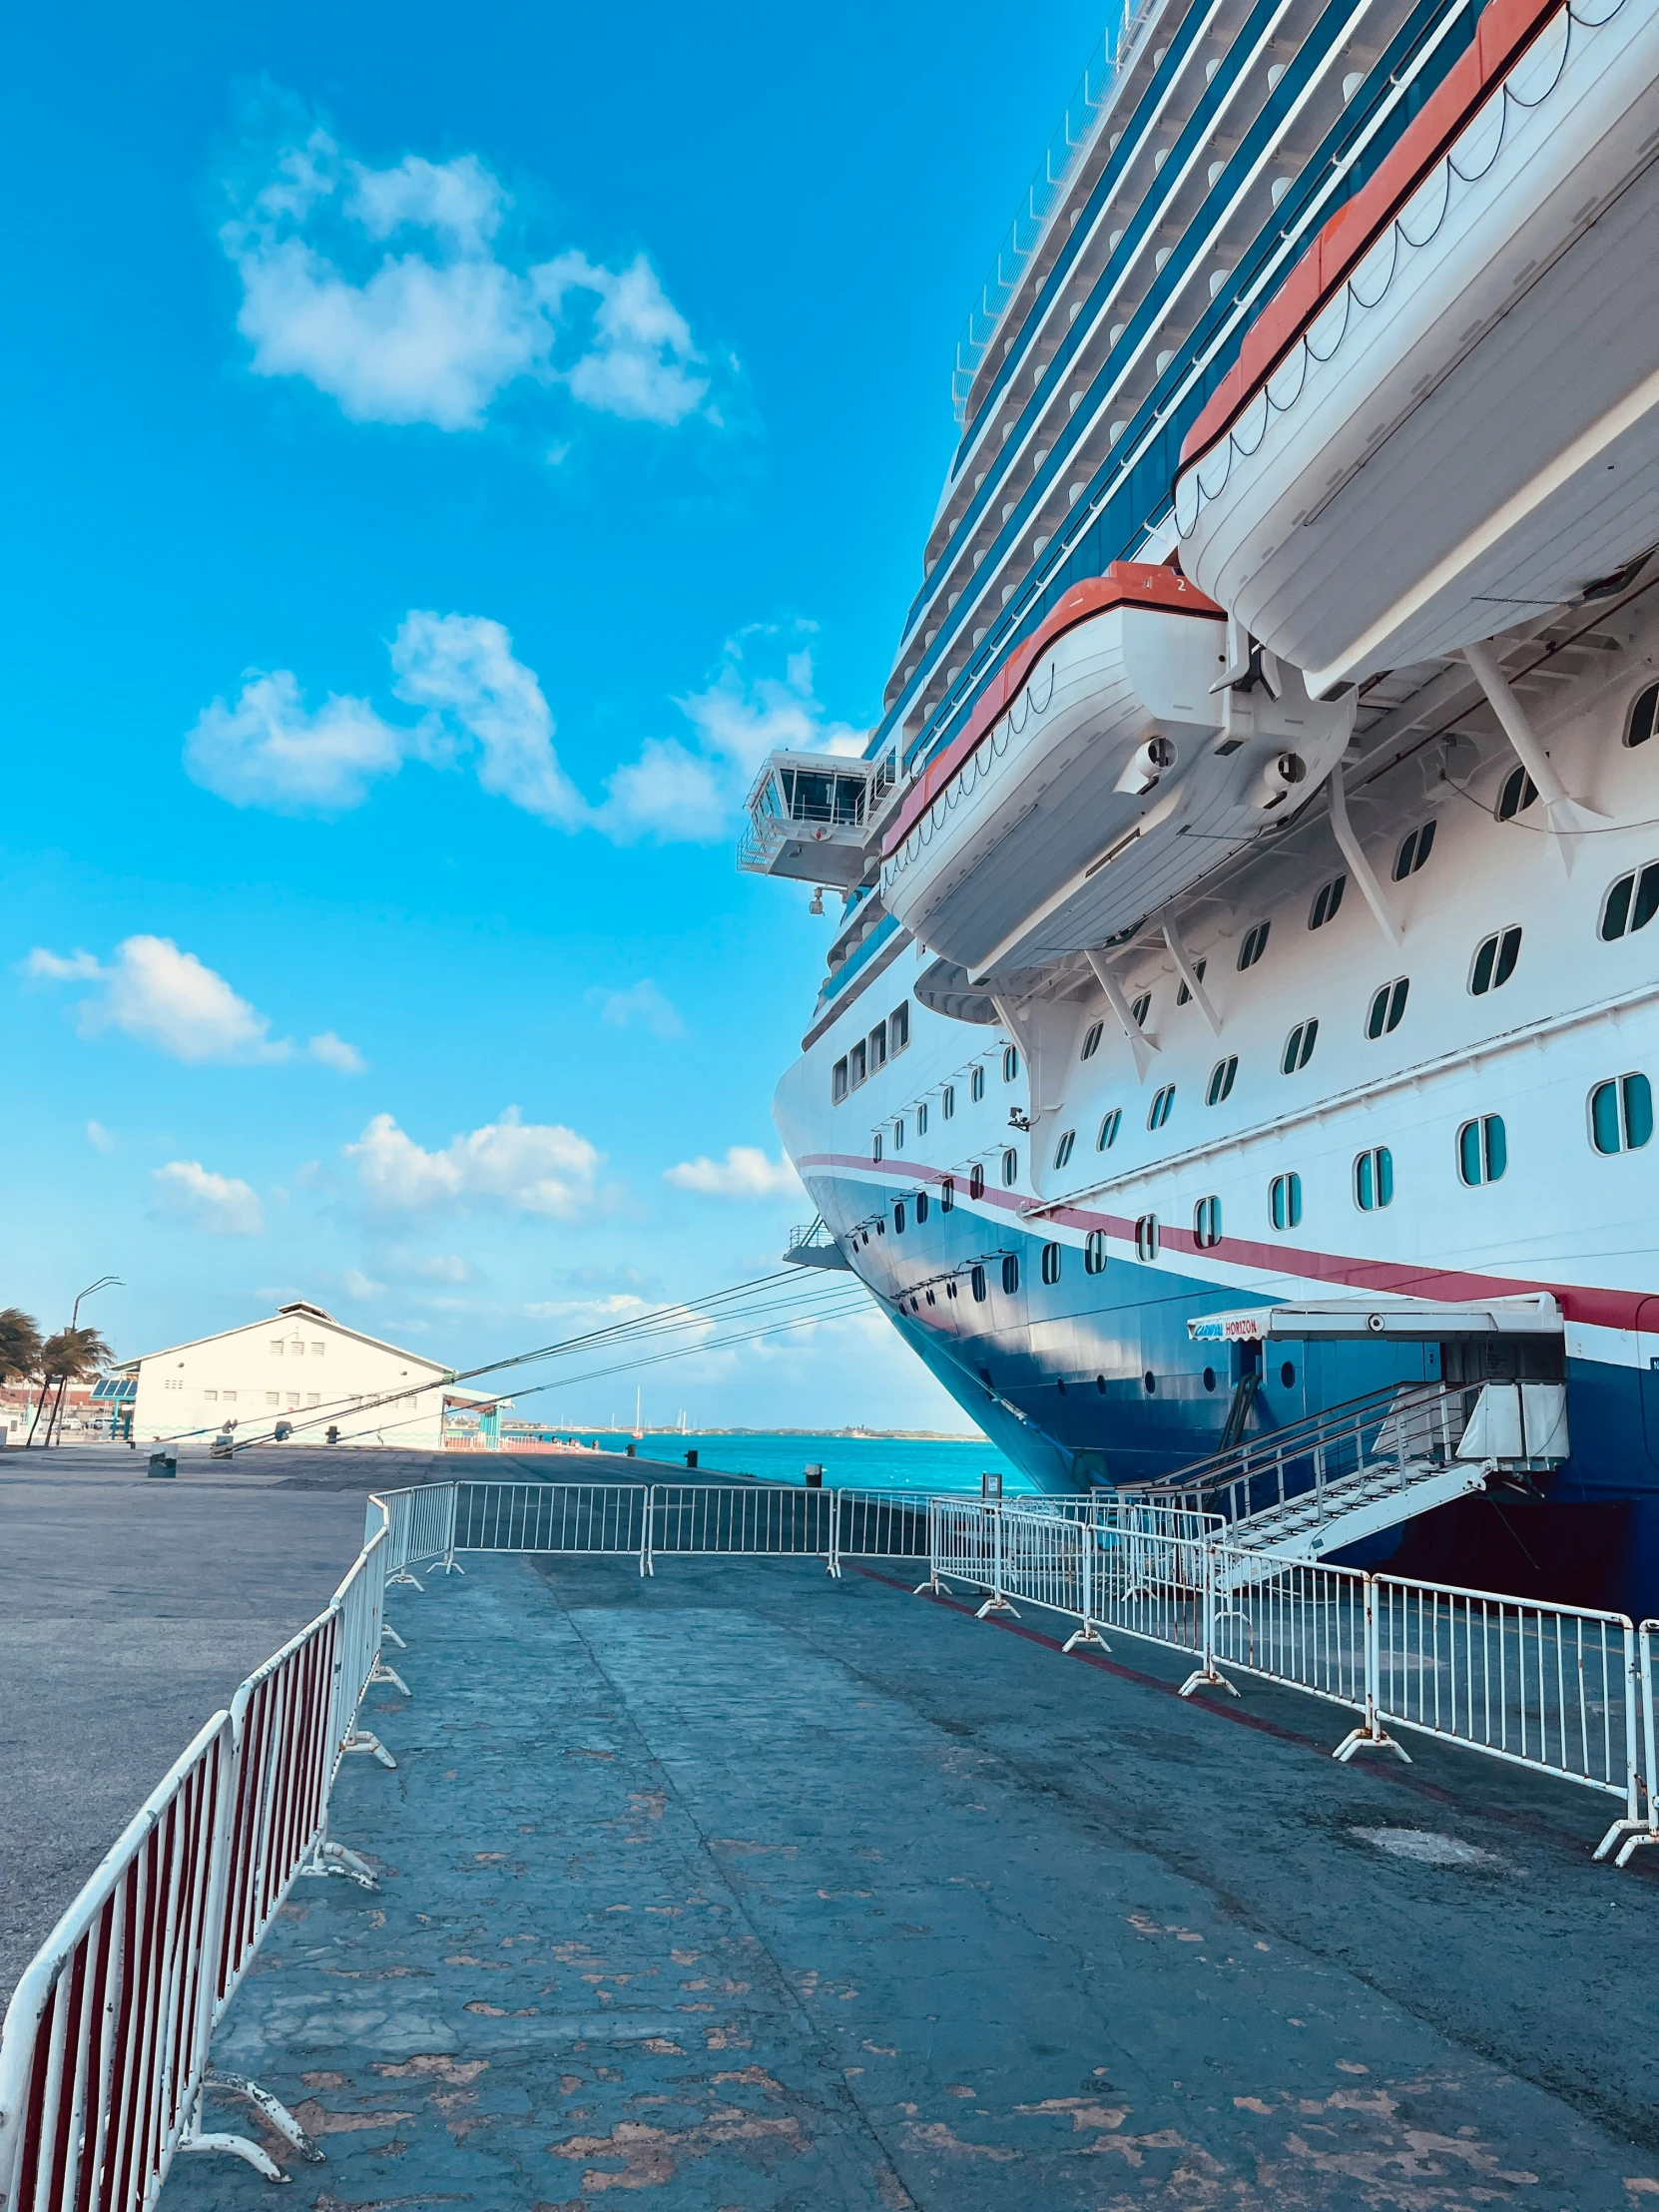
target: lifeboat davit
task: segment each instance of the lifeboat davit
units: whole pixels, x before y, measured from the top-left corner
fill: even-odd
[[[1108,943],[1310,798],[1346,746],[1353,706],[1310,703],[1297,672],[1261,663],[1229,667],[1229,626],[1221,609],[1171,568],[1117,562],[1103,576],[1073,587],[992,678],[962,732],[927,765],[882,836],[882,901],[914,938],[961,966],[975,982]]]
[[[1306,671],[1311,692],[1452,651],[1596,588],[1659,540],[1659,13],[1650,0],[1490,0],[1465,51],[1372,179],[1324,231],[1247,335],[1240,359],[1185,441],[1175,511],[1186,572],[1273,650]]]

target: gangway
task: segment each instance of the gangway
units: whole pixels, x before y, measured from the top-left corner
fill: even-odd
[[[1123,1486],[1123,1492],[1153,1504],[1221,1515],[1226,1540],[1236,1553],[1262,1554],[1260,1570],[1240,1559],[1229,1571],[1238,1585],[1271,1571],[1267,1558],[1312,1562],[1462,1496],[1484,1490],[1494,1478],[1520,1480],[1558,1465],[1568,1452],[1564,1384],[1532,1382],[1488,1382],[1473,1389],[1443,1382],[1388,1385],[1210,1455],[1160,1482]]]

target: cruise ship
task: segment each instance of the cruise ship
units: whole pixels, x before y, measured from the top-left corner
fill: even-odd
[[[1647,0],[1126,0],[1070,102],[957,345],[952,394],[960,433],[863,757],[777,753],[754,784],[739,863],[841,901],[821,989],[774,1110],[821,1220],[794,1256],[854,1271],[951,1395],[1045,1491],[1188,1485],[1256,1440],[1318,1436],[1342,1411],[1505,1382],[1550,1432],[1508,1444],[1497,1519],[1595,1601],[1659,1612],[1659,3]],[[1444,1485],[1367,1523],[1372,1558],[1438,1525],[1440,1579],[1478,1583],[1493,1515],[1461,1512]]]

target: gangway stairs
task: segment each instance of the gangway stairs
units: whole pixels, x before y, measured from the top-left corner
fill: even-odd
[[[1500,1381],[1469,1388],[1439,1383],[1390,1385],[1235,1445],[1156,1483],[1126,1486],[1122,1493],[1155,1504],[1220,1515],[1229,1556],[1222,1578],[1229,1589],[1266,1579],[1285,1561],[1312,1562],[1462,1496],[1484,1490],[1495,1478],[1517,1481],[1560,1464],[1568,1450],[1564,1384]]]

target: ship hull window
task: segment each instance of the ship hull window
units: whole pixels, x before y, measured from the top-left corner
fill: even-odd
[[[1393,1193],[1393,1176],[1391,1154],[1387,1147],[1380,1146],[1369,1149],[1358,1156],[1354,1165],[1354,1194],[1358,1209],[1369,1212],[1385,1208],[1391,1203]]]
[[[1270,1221],[1273,1228],[1280,1232],[1299,1227],[1302,1219],[1302,1190],[1300,1174],[1292,1171],[1274,1177],[1270,1183],[1269,1198]]]
[[[1588,1105],[1591,1142],[1596,1151],[1608,1156],[1645,1147],[1653,1134],[1653,1108],[1650,1081],[1643,1073],[1634,1072],[1598,1084],[1591,1092]]]
[[[1460,1177],[1465,1186],[1475,1187],[1501,1179],[1507,1165],[1505,1124],[1500,1116],[1492,1115],[1469,1121],[1459,1129],[1457,1139],[1457,1157]]]
[[[1088,1233],[1084,1246],[1084,1268],[1086,1275],[1095,1276],[1104,1272],[1107,1264],[1107,1247],[1105,1233],[1099,1229]]]

